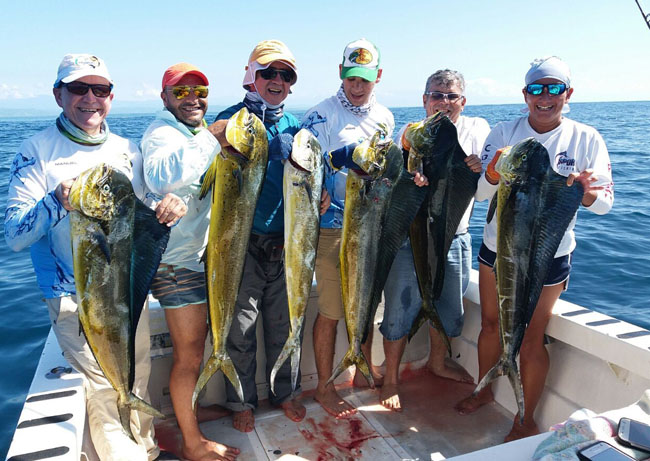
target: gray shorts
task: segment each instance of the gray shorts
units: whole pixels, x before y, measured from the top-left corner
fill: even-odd
[[[151,292],[163,308],[170,309],[183,307],[189,305],[207,303],[206,299],[205,276],[203,272],[196,272],[179,266],[175,266],[161,263],[152,283],[151,288]]]

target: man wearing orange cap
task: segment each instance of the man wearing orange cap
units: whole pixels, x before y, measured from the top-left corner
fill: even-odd
[[[257,387],[255,382],[256,366],[256,322],[260,313],[263,317],[267,383],[272,368],[276,361],[288,336],[290,326],[283,256],[284,232],[283,201],[283,161],[290,155],[293,136],[300,128],[300,123],[296,117],[284,111],[283,103],[297,79],[295,58],[285,44],[274,39],[259,42],[250,55],[242,86],[247,90],[244,100],[216,115],[221,124],[244,106],[265,124],[269,141],[269,160],[265,178],[255,212],[253,225],[244,267],[243,276],[227,345],[228,353],[232,359],[242,384],[245,401],[241,403],[232,385],[226,379],[227,406],[234,411],[233,426],[243,432],[253,431],[254,425],[253,409],[258,405]],[[288,418],[294,421],[302,421],[306,410],[296,397],[300,392],[300,387],[292,391],[290,364],[288,360],[280,369],[275,379],[275,393],[269,393],[269,399],[272,404],[281,406]],[[222,148],[228,146],[226,139],[219,137]]]
[[[161,96],[164,107],[144,133],[141,145],[144,159],[144,176],[147,186],[156,194],[174,193],[182,198],[188,209],[186,216],[172,229],[168,245],[151,288],[164,310],[174,349],[169,389],[175,414],[183,437],[182,457],[190,460],[207,459],[235,459],[239,450],[207,439],[199,429],[198,421],[214,419],[229,413],[219,406],[200,408],[196,415],[192,408],[192,394],[199,375],[207,332],[207,308],[204,269],[200,259],[206,246],[209,224],[210,200],[199,200],[200,179],[220,149],[215,134],[217,125],[208,126],[204,119],[208,104],[208,78],[192,64],[180,63],[168,68],[163,75]]]

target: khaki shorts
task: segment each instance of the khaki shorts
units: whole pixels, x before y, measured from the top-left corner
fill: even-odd
[[[316,263],[315,269],[317,285],[318,301],[319,311],[320,315],[333,320],[338,320],[344,318],[344,312],[341,291],[339,251],[340,251],[342,229],[320,229]]]

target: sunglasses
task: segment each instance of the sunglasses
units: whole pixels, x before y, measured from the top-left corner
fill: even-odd
[[[544,88],[546,88],[549,95],[559,95],[563,93],[567,90],[567,85],[563,83],[554,83],[552,84],[528,84],[526,87],[526,92],[531,95],[538,95],[542,94]]]
[[[174,97],[178,100],[183,99],[190,95],[192,91],[197,98],[206,98],[208,95],[208,87],[203,85],[190,86],[184,85],[180,85],[178,86],[172,86],[171,91]]]
[[[458,93],[444,93],[436,91],[432,91],[430,92],[426,92],[425,94],[435,101],[439,101],[446,100],[452,103],[457,101],[463,97],[463,95]]]
[[[293,71],[284,69],[278,69],[270,67],[259,71],[259,75],[266,80],[272,80],[279,74],[282,80],[287,83],[291,83],[295,78],[295,74]]]
[[[89,84],[75,81],[75,82],[66,83],[62,85],[67,89],[67,91],[73,94],[81,96],[86,95],[90,88],[95,97],[102,98],[108,97],[111,93],[113,85],[93,84]]]

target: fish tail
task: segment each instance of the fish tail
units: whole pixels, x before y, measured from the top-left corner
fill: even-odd
[[[128,404],[131,410],[136,410],[150,415],[162,419],[166,419],[165,415],[163,414],[144,400],[139,398],[135,394],[131,393],[128,397]]]
[[[409,342],[417,332],[422,325],[426,320],[425,313],[424,315],[424,310],[421,308],[416,318],[413,323],[409,332],[408,338]]]
[[[480,381],[473,392],[471,396],[475,396],[489,384],[497,378],[506,374],[507,367],[511,367],[505,359],[501,358],[485,375]]]
[[[215,355],[210,356],[197,381],[192,397],[192,406],[195,410],[199,394],[210,379],[218,370],[222,370],[224,374],[229,380],[235,389],[241,401],[245,400],[244,399],[242,386],[232,360],[225,353],[223,357],[218,357]]]
[[[517,403],[519,414],[520,424],[523,424],[525,411],[524,400],[523,388],[517,367],[516,362],[514,367],[510,366],[507,370],[507,375],[514,392]]]
[[[129,404],[128,399],[129,398],[125,399],[120,396],[119,395],[117,404],[119,417],[123,430],[127,434],[129,438],[137,444],[131,429],[130,422],[130,418],[131,408]]]
[[[370,371],[370,367],[363,353],[361,350],[356,351],[352,345],[337,367],[328,381],[327,384],[331,383],[345,370],[354,364],[367,380],[370,387],[374,389],[374,380]]]
[[[423,303],[419,313],[415,320],[409,333],[409,342],[424,323],[429,320],[440,335],[447,349],[448,355],[450,358],[452,354],[451,349],[451,344],[445,330],[440,317],[435,306],[428,304],[423,301]]]
[[[275,363],[270,375],[270,384],[271,390],[275,395],[274,386],[275,378],[280,369],[286,361],[291,357],[291,367],[292,389],[295,390],[297,377],[298,373],[300,353],[301,353],[300,336],[292,333],[287,339],[284,346]]]

